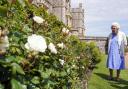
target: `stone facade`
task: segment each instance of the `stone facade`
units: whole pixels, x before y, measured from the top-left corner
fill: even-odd
[[[81,38],[82,36],[83,38],[85,33],[84,20],[84,9],[82,9],[82,4],[80,4],[78,8],[71,8],[70,2],[72,1],[69,0],[33,0],[33,1],[32,3],[38,6],[41,5],[47,9],[49,13],[52,13],[57,16],[59,20],[66,24],[67,26],[71,28],[71,33],[74,35],[76,35],[80,37]]]
[[[59,20],[66,24],[66,25],[71,26],[71,15],[70,8],[71,10],[70,0],[33,0],[33,2],[31,2],[37,6],[42,5],[44,6],[42,7],[44,7],[49,11],[47,12],[52,13],[57,16]]]
[[[66,25],[70,26],[71,24],[70,25],[71,21],[71,17],[70,8],[71,8],[70,4],[70,0],[54,0],[53,12],[58,18],[60,20],[66,24]]]
[[[82,3],[80,3],[78,8],[72,8],[71,12],[72,14],[72,34],[77,35],[81,38],[85,37],[84,33],[85,34],[84,20],[84,9],[82,9]]]

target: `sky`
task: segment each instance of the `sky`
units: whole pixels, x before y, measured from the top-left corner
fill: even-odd
[[[108,35],[111,31],[111,25],[113,22],[117,22],[121,25],[121,29],[120,30],[124,32],[127,36],[128,34],[128,0],[71,0],[71,6],[74,7],[78,7],[79,4],[77,3],[83,3],[83,7],[85,10],[85,29],[86,27],[85,35],[88,36],[106,36],[104,37],[108,36]]]

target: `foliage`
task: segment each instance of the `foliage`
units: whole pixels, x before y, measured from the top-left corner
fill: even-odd
[[[1,75],[4,79],[0,78],[1,83],[0,87],[4,89],[80,89],[80,83],[82,80],[87,78],[85,72],[91,64],[91,63],[95,63],[99,62],[101,58],[99,50],[97,49],[95,45],[91,43],[89,45],[85,42],[81,42],[77,37],[73,36],[69,36],[68,34],[64,34],[62,31],[63,28],[67,28],[63,23],[58,20],[57,19],[54,15],[50,14],[48,14],[46,10],[42,7],[37,7],[31,4],[26,0],[10,0],[9,2],[5,0],[1,0],[0,3],[0,25],[2,28],[2,30],[8,30],[9,32],[8,36],[9,38],[9,47],[7,50],[5,56],[1,55],[0,64],[0,69],[2,69],[2,71],[0,71]],[[57,54],[52,53],[49,49],[46,49],[44,53],[38,52],[33,50],[33,51],[28,50],[25,48],[25,44],[27,41],[28,36],[33,35],[31,34],[35,34],[43,36],[46,40],[47,45],[50,43],[54,43],[57,50]],[[43,18],[44,22],[40,24],[39,24],[35,22],[34,23],[33,16],[39,16]],[[57,47],[57,44],[63,42],[65,46],[65,48],[61,48]],[[59,59],[64,60],[64,64],[62,65]],[[4,84],[6,84],[5,88],[4,88]]]

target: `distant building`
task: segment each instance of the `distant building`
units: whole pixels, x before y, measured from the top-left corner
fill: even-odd
[[[84,9],[82,7],[82,3],[80,3],[78,8],[72,8],[71,12],[72,14],[72,34],[79,36],[81,38],[85,37],[85,32],[84,19]]]

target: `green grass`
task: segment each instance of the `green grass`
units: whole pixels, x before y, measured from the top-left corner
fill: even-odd
[[[93,70],[93,74],[92,74],[90,79],[89,82],[89,89],[128,89],[128,70],[122,70],[120,76],[121,80],[117,82],[118,81],[111,81],[107,79],[109,74],[109,72],[107,68],[106,67],[106,59],[103,59],[97,66],[97,68]],[[114,71],[114,77],[116,75],[116,71]]]

